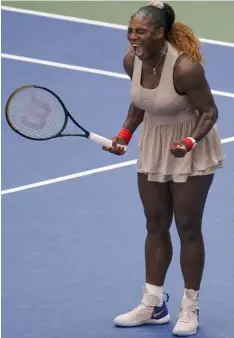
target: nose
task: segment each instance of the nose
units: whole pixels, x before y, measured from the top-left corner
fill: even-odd
[[[132,32],[128,34],[129,41],[131,42],[135,42],[138,38],[137,34],[133,31]]]

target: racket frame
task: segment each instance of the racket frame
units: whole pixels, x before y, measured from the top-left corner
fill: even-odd
[[[25,85],[18,88],[14,91],[12,93],[9,97],[6,104],[5,109],[5,116],[8,124],[14,132],[23,137],[30,140],[39,141],[44,141],[60,137],[70,136],[74,136],[83,137],[88,139],[102,146],[112,147],[112,142],[111,140],[94,133],[87,130],[78,123],[69,112],[60,97],[51,90],[45,87],[38,85],[30,84],[32,85]],[[52,136],[44,138],[35,138],[25,135],[16,129],[12,124],[10,120],[8,112],[9,112],[9,107],[12,100],[15,95],[26,88],[35,88],[44,90],[53,95],[58,101],[61,105],[63,109],[65,117],[64,123],[62,127],[59,132],[58,132]],[[62,133],[66,127],[68,122],[69,117],[73,123],[81,130],[85,133],[83,134],[72,133],[68,134],[62,134]],[[124,148],[125,152],[128,146],[122,145],[120,146]]]
[[[18,88],[14,91],[12,93],[9,97],[6,104],[5,109],[5,115],[7,122],[13,131],[25,138],[36,141],[44,141],[52,139],[59,137],[72,136],[77,136],[81,137],[90,138],[90,132],[88,131],[77,122],[72,116],[67,109],[65,105],[59,96],[49,89],[45,87],[37,85],[26,85],[19,88]],[[36,88],[44,90],[50,93],[51,94],[58,100],[62,107],[64,111],[65,118],[64,123],[62,127],[59,132],[50,137],[38,139],[39,138],[35,138],[22,134],[19,130],[15,129],[10,120],[9,115],[9,109],[12,99],[21,91],[28,88]],[[62,134],[68,122],[68,118],[70,118],[74,124],[84,132],[84,134]]]

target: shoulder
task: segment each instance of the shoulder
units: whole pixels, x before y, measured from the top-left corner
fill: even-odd
[[[204,78],[205,74],[204,68],[200,62],[194,60],[190,60],[185,54],[179,56],[175,64],[174,69],[174,73],[176,80],[181,81],[185,81],[189,80],[193,82],[197,80],[198,79]]]
[[[193,87],[197,87],[207,82],[206,80],[204,68],[200,62],[194,60],[190,60],[187,56],[183,54],[178,57],[174,66],[174,81],[177,89],[181,92],[186,92],[188,88]]]
[[[130,51],[129,53],[124,56],[123,61],[123,66],[125,71],[128,76],[132,79],[134,66],[135,55],[134,52]]]

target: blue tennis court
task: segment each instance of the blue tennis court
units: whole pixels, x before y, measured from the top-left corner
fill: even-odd
[[[22,85],[32,83],[48,87],[61,96],[72,115],[88,129],[109,138],[116,134],[122,124],[128,110],[130,82],[123,77],[122,59],[127,47],[126,34],[124,30],[2,10],[2,217],[2,338],[78,338],[110,338],[171,337],[172,328],[176,320],[183,288],[179,262],[179,239],[173,227],[174,257],[167,279],[166,290],[170,296],[169,309],[172,318],[169,326],[145,327],[122,329],[113,326],[113,317],[136,306],[141,298],[144,284],[144,259],[145,221],[137,189],[135,163],[138,152],[138,132],[135,136],[125,157],[116,157],[101,150],[99,146],[86,140],[73,138],[51,140],[44,143],[28,141],[12,133],[5,120],[4,111],[6,100],[13,90]],[[220,117],[218,123],[227,159],[225,168],[217,172],[215,181],[211,190],[204,218],[204,235],[206,242],[207,258],[201,293],[201,326],[197,338],[231,338],[234,331],[234,317],[233,300],[234,272],[232,258],[234,254],[234,155],[234,47],[207,43],[203,47],[206,62],[205,69],[219,109]]]

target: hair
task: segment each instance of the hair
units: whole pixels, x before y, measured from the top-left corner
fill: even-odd
[[[190,60],[195,61],[202,62],[203,58],[202,54],[200,50],[200,42],[193,32],[188,26],[184,24],[179,22],[175,22],[175,13],[173,9],[169,4],[165,3],[156,3],[156,5],[152,4],[140,8],[132,17],[138,14],[142,14],[146,17],[149,16],[152,22],[157,28],[162,27],[164,28],[164,35],[167,41],[171,43],[178,51],[183,53],[187,55]]]

